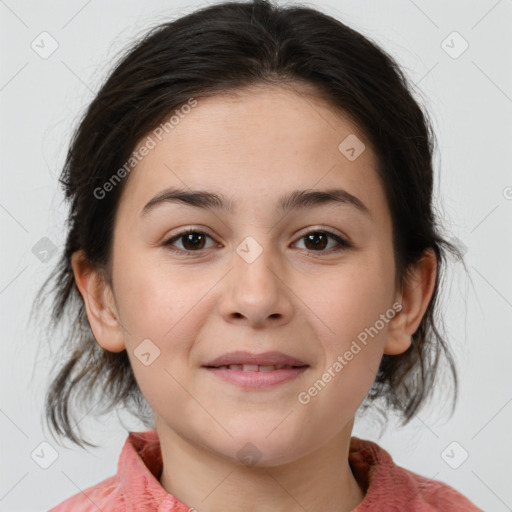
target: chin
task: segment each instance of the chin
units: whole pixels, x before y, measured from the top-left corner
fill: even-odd
[[[214,449],[218,454],[229,459],[233,462],[249,468],[254,467],[271,467],[286,464],[292,462],[301,456],[298,439],[283,432],[278,435],[276,431],[272,432],[272,429],[265,428],[264,430],[248,427],[247,429],[239,430],[228,439],[224,439],[221,445],[211,445],[211,438],[209,438],[209,443],[210,449]],[[279,425],[279,421],[274,424]]]

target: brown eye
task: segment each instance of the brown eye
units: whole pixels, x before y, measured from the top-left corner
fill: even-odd
[[[324,233],[317,233],[309,234],[304,237],[306,244],[306,248],[309,250],[324,249],[328,244],[328,236]]]
[[[183,253],[187,253],[199,252],[205,248],[206,238],[212,238],[205,233],[195,230],[188,230],[182,232],[163,242],[163,245],[176,252]],[[173,247],[176,242],[181,242],[182,248]]]
[[[313,252],[331,252],[325,250],[329,243],[330,238],[338,243],[338,247],[336,246],[328,248],[336,251],[345,249],[352,246],[348,242],[339,236],[333,233],[325,231],[311,231],[311,232],[301,237],[301,238],[305,243],[306,250]]]

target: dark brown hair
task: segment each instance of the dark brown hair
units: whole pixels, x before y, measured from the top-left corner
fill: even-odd
[[[82,298],[75,282],[71,264],[71,255],[80,249],[111,286],[111,258],[114,218],[126,178],[99,200],[95,192],[127,161],[140,140],[191,98],[200,98],[262,84],[311,87],[336,110],[352,119],[370,141],[378,162],[378,174],[384,187],[392,218],[397,282],[398,287],[430,247],[437,257],[437,275],[433,295],[420,325],[412,338],[411,347],[401,355],[384,355],[377,376],[367,398],[370,402],[383,401],[384,407],[400,412],[404,423],[410,420],[431,394],[441,355],[445,356],[453,381],[453,405],[457,394],[457,378],[453,359],[434,317],[440,282],[448,251],[462,259],[457,247],[442,237],[434,212],[433,197],[433,157],[435,138],[427,114],[413,97],[412,88],[396,62],[371,40],[337,20],[314,9],[298,5],[279,7],[263,0],[245,3],[230,2],[209,6],[175,20],[163,23],[149,30],[122,55],[84,114],[72,138],[60,178],[69,206],[66,245],[54,270],[39,291],[32,309],[40,311],[43,292],[53,282],[49,295],[53,301],[48,326],[49,335],[64,319],[69,321],[61,349],[62,366],[56,370],[46,394],[45,418],[53,430],[81,446],[95,446],[82,438],[72,420],[80,409],[104,413],[124,405],[150,428],[154,428],[150,409],[135,380],[126,351],[111,353],[97,344],[90,328]]]

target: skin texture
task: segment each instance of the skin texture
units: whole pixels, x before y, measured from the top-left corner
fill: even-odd
[[[106,285],[79,251],[72,256],[73,269],[96,341],[112,353],[127,350],[139,387],[153,409],[163,457],[162,487],[188,505],[204,512],[235,511],[350,511],[364,499],[364,490],[357,484],[347,460],[354,415],[370,389],[383,354],[399,354],[408,348],[430,300],[435,280],[435,255],[429,250],[401,291],[396,289],[391,217],[370,144],[354,124],[305,89],[264,86],[241,90],[238,95],[221,95],[203,99],[168,133],[130,173],[116,216],[113,251],[113,289]],[[215,376],[200,366],[217,356],[235,350],[258,352],[278,350],[298,358],[311,366],[296,380],[260,390],[242,389]],[[281,214],[274,211],[279,198],[292,190],[343,188],[358,198],[371,210],[368,217],[350,205],[327,204]],[[139,217],[146,202],[170,186],[221,193],[232,199],[236,213],[196,208],[182,203],[166,203]],[[372,326],[390,308],[395,314],[307,405],[298,402],[298,393],[308,390],[366,328]],[[190,226],[208,235],[197,249],[182,237],[173,246],[192,255],[176,254],[162,243]],[[303,236],[324,230],[340,235],[353,246],[334,252],[339,243],[330,238],[318,249]],[[352,133],[367,147],[353,162],[340,152],[338,145]],[[148,367],[141,363],[133,352],[148,337],[161,353]],[[253,262],[246,262],[235,249],[250,235],[263,250]],[[260,458],[255,466],[243,465],[236,453],[249,442],[257,448]],[[393,302],[403,305],[399,314],[391,309]]]

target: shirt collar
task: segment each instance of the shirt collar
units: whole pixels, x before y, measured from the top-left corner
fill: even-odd
[[[159,439],[156,430],[151,430],[144,432],[130,432],[120,455],[117,468],[121,487],[127,510],[136,510],[140,512],[189,512],[191,509],[166,491],[162,486],[159,480],[163,466]]]
[[[165,490],[159,481],[163,466],[160,443],[156,430],[151,430],[144,432],[130,432],[121,453],[118,463],[118,474],[124,499],[128,510],[136,510],[140,512],[190,512],[190,508]],[[402,483],[401,490],[414,498],[414,489],[394,463],[390,455],[378,445],[370,441],[352,437],[350,442],[349,463],[356,479],[365,493],[365,499],[354,511],[370,510],[368,506],[379,503],[382,499],[382,488],[388,488],[390,483],[397,484]]]

